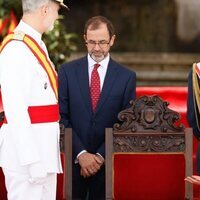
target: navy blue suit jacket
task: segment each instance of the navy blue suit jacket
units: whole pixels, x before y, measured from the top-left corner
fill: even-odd
[[[200,139],[200,133],[197,126],[196,118],[195,113],[195,109],[194,109],[196,105],[194,105],[193,89],[192,78],[192,70],[189,74],[188,79],[188,92],[187,109],[187,118],[189,125],[193,128],[193,132],[195,136],[199,141]],[[198,113],[196,114],[198,114],[198,118],[200,117]]]
[[[193,132],[196,138],[200,141],[200,131],[198,129],[195,113],[195,107],[193,106],[197,106],[194,103],[193,89],[192,76],[192,70],[189,74],[188,79],[188,92],[187,109],[187,119],[190,126],[191,127],[193,128]],[[198,143],[197,160],[197,171],[199,175],[200,173],[200,146]],[[199,120],[200,118],[200,116],[198,112],[197,111],[197,116]],[[200,85],[200,82],[198,78],[199,83]],[[200,119],[199,122],[200,124]]]
[[[136,93],[136,73],[123,67],[111,59],[110,59],[99,101],[95,113],[92,112],[90,93],[88,71],[88,65],[87,56],[82,58],[65,64],[60,67],[58,72],[59,88],[59,103],[61,120],[60,122],[66,126],[64,127],[72,127],[73,131],[73,151],[74,159],[83,149],[91,153],[99,153],[103,156],[105,156],[105,128],[112,127],[115,122],[117,122],[117,116],[119,112],[127,107],[128,107],[130,99],[135,99]]]

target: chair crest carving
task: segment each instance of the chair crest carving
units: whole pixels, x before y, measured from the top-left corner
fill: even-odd
[[[171,132],[180,132],[184,130],[184,125],[182,124],[177,125],[178,120],[180,120],[180,115],[179,113],[168,108],[169,103],[167,101],[163,101],[159,96],[155,95],[151,96],[142,96],[134,101],[132,100],[130,101],[131,107],[122,111],[118,114],[118,119],[123,123],[118,123],[114,124],[113,129],[114,127],[114,131],[121,132],[144,132],[142,133],[149,132],[151,129],[151,132],[164,132],[162,133]]]

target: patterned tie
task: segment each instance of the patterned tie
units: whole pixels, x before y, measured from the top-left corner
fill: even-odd
[[[98,64],[96,64],[95,63],[94,68],[91,75],[91,79],[90,92],[92,104],[92,109],[94,113],[100,96],[100,78],[97,70],[100,65]]]

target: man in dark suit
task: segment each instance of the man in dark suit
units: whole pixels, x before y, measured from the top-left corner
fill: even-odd
[[[110,57],[109,50],[114,43],[115,37],[113,25],[109,20],[102,16],[96,16],[88,20],[85,25],[84,34],[84,38],[88,53],[87,56],[60,66],[58,77],[59,79],[59,100],[61,123],[68,127],[72,127],[73,131],[73,154],[74,158],[73,169],[73,199],[85,199],[88,194],[90,200],[105,199],[105,168],[104,164],[105,148],[105,128],[112,127],[117,120],[117,114],[122,110],[129,106],[129,100],[135,99],[136,91],[136,76],[135,72],[128,70],[116,62]]]
[[[200,63],[196,64],[196,62],[193,66],[193,68],[190,73],[188,77],[188,91],[187,110],[187,117],[189,125],[193,128],[193,132],[196,138],[200,141],[200,127],[199,129],[200,121],[200,117],[199,113],[200,107],[200,100],[199,96],[200,92],[199,88],[200,82]],[[200,174],[200,145],[198,145],[197,158],[197,173]]]

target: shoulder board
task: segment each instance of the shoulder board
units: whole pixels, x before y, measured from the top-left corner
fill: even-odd
[[[16,40],[23,41],[25,36],[25,33],[18,31],[19,32],[14,32],[13,39]]]

